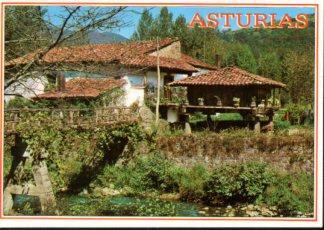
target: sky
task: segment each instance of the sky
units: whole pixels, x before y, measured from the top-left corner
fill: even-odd
[[[180,7],[168,7],[169,11],[173,14],[173,20],[180,15],[182,15],[186,18],[187,22],[190,22],[194,14],[198,12],[201,16],[205,18],[208,13],[242,13],[243,15],[247,13],[262,13],[267,14],[276,13],[279,20],[283,15],[288,13],[291,17],[295,17],[298,14],[302,13],[311,14],[315,13],[315,8],[311,7],[219,7],[221,6],[213,7],[192,7],[188,7],[182,6]],[[124,19],[129,25],[121,28],[117,30],[111,31],[119,34],[127,38],[130,38],[136,29],[138,22],[140,18],[143,7],[128,7],[124,15]],[[58,24],[61,21],[55,16],[62,13],[60,6],[52,6],[48,7],[47,6],[48,14],[54,24]],[[158,15],[161,8],[159,7],[149,7],[152,14],[155,18]],[[232,30],[238,29],[234,20],[235,19],[231,19]],[[224,20],[220,20],[220,24],[223,25]],[[221,26],[219,29],[223,29]]]

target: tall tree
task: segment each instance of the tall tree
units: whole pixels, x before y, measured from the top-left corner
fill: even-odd
[[[275,52],[267,53],[262,53],[259,58],[258,61],[258,74],[259,74],[266,77],[281,81],[282,79],[282,65],[280,60],[277,54]]]
[[[156,35],[160,37],[160,38],[164,38],[171,37],[172,35],[172,29],[173,23],[172,18],[173,16],[171,12],[170,13],[167,7],[162,7],[160,11],[160,13],[158,17],[156,18],[155,23],[157,27],[156,28]]]
[[[313,102],[314,82],[314,57],[312,54],[293,51],[288,51],[285,55],[282,62],[283,68],[283,81],[288,85],[290,101],[294,103],[308,103]]]
[[[235,44],[230,44],[228,48],[228,52],[225,58],[225,64],[229,66],[237,66],[243,69],[253,73],[256,73],[257,67],[257,63],[253,54],[250,47],[248,45],[239,43],[233,43]]]
[[[50,42],[50,35],[46,24],[43,17],[46,12],[47,11],[39,6],[24,6],[26,7],[17,6],[5,7],[5,59],[8,60],[18,57],[35,50],[46,45]]]
[[[185,17],[182,15],[181,15],[177,17],[172,26],[172,36],[180,39],[182,46],[182,51],[186,53],[189,51],[188,46],[189,34],[189,29],[188,29]]]
[[[145,8],[142,13],[136,31],[133,33],[132,38],[132,39],[137,40],[148,40],[152,38],[153,37],[154,25],[154,20],[152,15],[149,10],[150,9]]]

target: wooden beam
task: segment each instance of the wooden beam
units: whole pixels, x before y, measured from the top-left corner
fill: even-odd
[[[159,51],[159,39],[157,36],[157,77],[158,75],[157,84],[157,95],[156,110],[155,114],[156,118],[155,120],[155,124],[158,125],[159,119],[159,112],[160,96],[160,86],[161,82],[160,84],[161,79],[160,72],[160,68]]]

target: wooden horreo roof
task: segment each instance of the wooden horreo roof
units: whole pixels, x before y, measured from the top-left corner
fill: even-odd
[[[140,41],[136,42],[127,42],[108,44],[93,44],[77,46],[63,47],[54,48],[46,53],[39,62],[44,64],[63,63],[73,64],[74,63],[96,63],[111,64],[109,63],[119,64],[130,67],[149,68],[156,68],[157,58],[156,56],[150,54],[156,51],[156,41]],[[170,70],[189,73],[198,71],[195,67],[200,67],[211,69],[215,69],[215,67],[193,58],[187,55],[182,54],[180,59],[160,57],[160,68]],[[4,63],[6,67],[11,67],[17,65],[26,64],[33,60],[42,50],[37,51]],[[170,45],[179,40],[175,39],[167,38],[160,41],[159,44],[160,49]]]
[[[67,81],[65,84],[65,89],[61,91],[54,90],[43,93],[33,99],[57,99],[62,98],[60,99],[67,98],[93,98],[97,97],[101,94],[110,90],[121,87],[127,82],[122,79],[106,78],[97,78],[99,79],[91,78],[80,77]]]
[[[280,82],[253,74],[241,69],[234,67],[227,67],[216,70],[210,71],[204,74],[198,76],[194,76],[190,77],[180,80],[169,83],[170,86],[192,86],[190,85],[196,86],[200,85],[213,86],[268,86],[278,88],[284,88],[287,86]]]

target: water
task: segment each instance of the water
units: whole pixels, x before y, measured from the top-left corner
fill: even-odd
[[[39,198],[40,197],[27,195],[19,194],[13,196],[13,207],[12,207],[14,211],[20,214],[27,215],[39,215],[41,212],[41,206]]]
[[[57,201],[60,211],[60,215],[73,216],[130,216],[173,217],[218,217],[227,216],[231,217],[250,216],[244,211],[247,207],[246,204],[240,204],[233,207],[218,207],[208,206],[201,204],[191,203],[176,201],[167,201],[159,199],[138,197],[121,196],[105,197],[92,197],[88,195],[66,195],[64,196],[57,197]],[[20,215],[40,215],[40,205],[38,197],[35,197],[23,195],[16,195],[14,198],[14,210]],[[253,212],[260,216],[261,212]],[[274,212],[273,216],[278,214]]]
[[[66,215],[98,216],[181,216],[196,217],[201,216],[197,205],[188,203],[180,202],[174,202],[148,198],[143,198],[119,196],[106,198],[95,198],[84,196],[69,196],[71,197],[66,197],[59,201],[61,205],[63,214]]]

